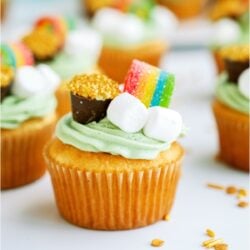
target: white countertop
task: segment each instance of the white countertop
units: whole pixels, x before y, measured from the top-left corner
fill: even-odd
[[[176,74],[177,81],[175,95],[173,99],[172,107],[180,111],[186,124],[190,129],[187,136],[180,140],[186,150],[186,155],[183,165],[183,174],[181,178],[175,203],[171,215],[170,222],[162,221],[150,226],[135,230],[111,232],[88,230],[76,227],[63,220],[59,215],[55,205],[52,188],[48,174],[34,183],[17,189],[1,192],[2,209],[1,214],[2,227],[1,234],[2,238],[1,245],[3,250],[98,250],[140,250],[153,249],[150,245],[150,241],[155,238],[160,238],[165,241],[165,245],[158,249],[185,250],[202,250],[201,242],[208,238],[204,234],[205,228],[211,228],[216,232],[218,237],[223,238],[230,245],[229,250],[245,250],[250,249],[249,238],[249,209],[236,207],[237,199],[227,195],[221,191],[210,189],[205,186],[209,182],[248,188],[248,174],[234,170],[215,160],[217,149],[217,137],[214,119],[211,110],[211,104],[215,82],[215,71],[211,56],[207,50],[197,50],[195,51],[178,51],[170,53],[163,62],[163,68]]]

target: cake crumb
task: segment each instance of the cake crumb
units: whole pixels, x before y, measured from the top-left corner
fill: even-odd
[[[153,239],[151,242],[151,246],[156,247],[161,247],[164,243],[164,241],[160,239]]]
[[[235,186],[228,186],[226,189],[226,193],[231,195],[232,194],[233,194],[237,193],[238,190],[237,189]]]
[[[212,238],[216,237],[215,236],[215,232],[214,231],[210,229],[206,229],[206,232],[207,236],[211,237]]]
[[[243,208],[248,207],[249,203],[248,205],[248,202],[244,201],[240,201],[237,205],[239,207]]]
[[[222,190],[226,189],[221,185],[212,183],[209,183],[206,185],[210,188],[221,190]]]
[[[226,244],[217,244],[214,246],[214,250],[228,250],[228,245]]]
[[[238,195],[243,196],[241,197],[246,197],[248,194],[247,190],[243,188],[240,188],[238,191]]]
[[[224,244],[224,240],[220,238],[221,239],[216,239],[212,238],[212,239],[207,240],[202,243],[202,247],[203,246],[207,248],[213,248],[215,245],[220,244]]]

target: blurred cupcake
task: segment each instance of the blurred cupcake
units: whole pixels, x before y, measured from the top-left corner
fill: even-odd
[[[8,3],[8,0],[0,0],[0,17],[1,23],[3,21],[6,15],[6,11],[8,6],[7,7]]]
[[[249,59],[250,61],[249,51],[250,45],[239,45],[237,46],[232,46],[224,48],[221,52],[221,55],[224,60],[225,66],[225,72],[220,75],[216,92],[216,98],[213,104],[213,108],[218,128],[220,147],[220,151],[219,155],[220,159],[238,169],[249,171],[249,126],[250,102],[249,97],[250,81]]]
[[[129,8],[124,10],[130,12],[124,12],[119,10],[107,8],[101,10],[97,12],[92,21],[92,24],[95,29],[100,32],[103,38],[104,46],[102,50],[99,62],[101,69],[110,77],[121,83],[133,59],[138,59],[149,63],[153,65],[159,65],[160,61],[168,46],[166,41],[170,39],[177,27],[177,21],[174,15],[170,11],[158,6],[147,6],[147,8]]]
[[[44,145],[51,137],[56,119],[55,111],[56,105],[56,101],[53,92],[59,82],[55,82],[53,76],[55,73],[45,65],[40,65],[36,67],[30,66],[23,66],[17,69],[15,73],[15,79],[13,69],[5,65],[1,67],[1,102],[0,106],[1,114],[1,175],[1,189],[6,189],[24,185],[36,180],[43,175],[46,169],[42,155],[42,150]]]
[[[65,116],[58,122],[56,130],[56,138],[52,139],[45,149],[45,156],[53,185],[57,206],[62,216],[71,223],[86,228],[108,230],[130,229],[145,226],[160,220],[169,213],[173,203],[176,189],[180,174],[180,167],[183,155],[183,149],[176,141],[181,132],[182,126],[181,116],[176,112],[165,107],[156,106],[149,109],[141,102],[149,98],[156,104],[167,101],[171,97],[173,84],[173,76],[149,65],[135,61],[126,78],[125,85],[126,92],[119,94],[118,83],[102,75],[80,75],[73,78],[69,83],[72,100],[72,113]],[[149,79],[142,94],[139,100],[137,91],[145,86],[145,78]],[[148,87],[152,85],[170,86],[160,90]]]
[[[75,20],[60,17],[58,16],[46,16],[38,19],[32,32],[23,38],[24,43],[31,49],[35,56],[37,62],[43,61],[53,69],[61,78],[62,82],[56,93],[57,101],[58,99],[57,113],[61,116],[70,111],[70,99],[65,87],[67,80],[76,74],[90,72],[96,70],[96,66],[102,45],[101,38],[96,32],[87,27],[77,28]]]
[[[159,3],[165,6],[174,12],[178,18],[179,17],[181,19],[186,19],[191,18],[197,16],[201,13],[203,7],[206,1],[207,0],[188,0],[190,1],[182,0],[158,0]]]

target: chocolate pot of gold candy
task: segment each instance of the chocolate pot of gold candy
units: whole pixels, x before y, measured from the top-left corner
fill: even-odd
[[[12,69],[12,68],[6,66],[2,66],[1,64],[0,84],[0,88],[1,96],[0,102],[1,101],[10,93],[11,86],[13,82],[14,73]]]
[[[246,44],[242,45],[238,45],[230,46],[223,48],[220,52],[222,59],[223,57],[225,69],[228,73],[229,81],[233,83],[237,83],[240,75],[243,71],[249,67],[250,53],[249,54],[250,46]]]
[[[78,122],[82,124],[86,124],[93,121],[99,121],[106,116],[106,111],[110,102],[115,96],[119,94],[118,83],[101,74],[87,74],[75,76],[69,83],[68,87],[71,92],[71,103],[73,119]]]

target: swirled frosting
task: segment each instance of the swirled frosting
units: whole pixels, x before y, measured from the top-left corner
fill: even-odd
[[[25,121],[31,118],[43,117],[50,113],[54,111],[56,106],[56,101],[55,97],[51,94],[44,94],[42,95],[35,95],[31,97],[25,98],[21,98],[13,95],[6,97],[0,105],[1,114],[0,119],[0,127],[4,129],[14,129],[18,127]]]
[[[227,81],[228,78],[226,73],[225,75],[225,73],[220,76],[218,81],[218,85],[216,89],[216,95],[217,99],[227,106],[240,112],[248,114],[250,113],[250,101],[244,96],[240,92],[238,87],[235,83],[231,83]]]
[[[65,116],[58,122],[56,130],[56,135],[63,143],[68,144],[77,148],[80,150],[91,152],[102,152],[109,153],[115,155],[120,155],[126,158],[133,159],[148,159],[148,160],[156,158],[158,154],[162,151],[167,149],[170,145],[170,143],[158,141],[145,136],[141,131],[136,133],[127,133],[121,130],[108,121],[106,118],[97,123],[93,122],[85,125],[83,125],[74,121],[71,114]]]

